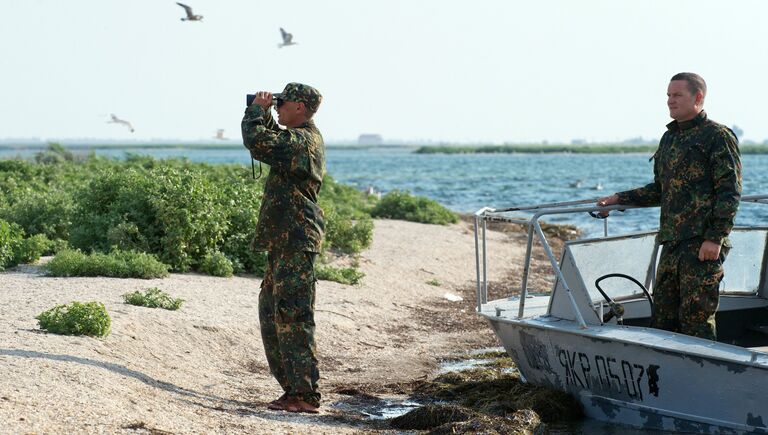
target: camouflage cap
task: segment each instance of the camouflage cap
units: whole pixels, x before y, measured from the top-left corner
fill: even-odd
[[[316,88],[300,83],[292,82],[287,84],[282,92],[280,93],[273,94],[273,98],[287,101],[300,102],[304,103],[307,108],[312,112],[316,112],[322,100],[322,96]]]

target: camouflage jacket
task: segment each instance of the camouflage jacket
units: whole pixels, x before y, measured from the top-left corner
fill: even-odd
[[[271,250],[319,252],[325,227],[324,214],[318,203],[318,195],[325,172],[325,156],[322,136],[311,119],[297,128],[280,129],[269,112],[258,106],[251,106],[246,109],[241,125],[244,146],[250,151],[252,157],[271,166],[267,177],[255,235],[251,247],[258,251]]]
[[[674,121],[668,124],[654,157],[654,181],[643,187],[618,193],[620,203],[647,206],[661,205],[659,242],[680,241],[697,237],[730,246],[727,236],[731,231],[741,195],[741,164],[737,138],[730,129],[707,118],[703,110],[695,119],[681,123]]]

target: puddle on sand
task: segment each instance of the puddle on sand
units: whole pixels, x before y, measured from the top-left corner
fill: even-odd
[[[341,400],[331,405],[334,408],[350,413],[358,414],[366,418],[373,420],[380,420],[394,418],[404,414],[423,405],[410,399],[408,396],[392,396],[378,397],[363,394],[359,395],[351,396],[347,399]]]

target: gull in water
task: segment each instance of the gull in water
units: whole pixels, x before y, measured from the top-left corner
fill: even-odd
[[[201,21],[203,18],[203,16],[194,14],[191,7],[187,5],[177,2],[176,4],[184,8],[187,17],[179,19],[182,21]]]
[[[282,28],[280,28],[280,30],[282,38],[282,43],[278,44],[278,48],[283,48],[281,47],[292,45],[296,45],[297,43],[293,41],[293,36],[292,34],[287,32]]]
[[[224,129],[217,129],[216,136],[213,138],[215,139],[222,140],[226,140],[229,139],[224,136]]]
[[[583,180],[577,180],[574,182],[569,183],[569,186],[572,188],[579,188],[582,186]]]
[[[107,122],[110,123],[114,123],[124,125],[129,129],[132,134],[134,130],[134,129],[131,123],[125,120],[119,119],[115,114],[111,114],[111,120]]]

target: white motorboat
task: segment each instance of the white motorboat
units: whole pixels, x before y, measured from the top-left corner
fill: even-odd
[[[768,283],[767,252],[768,226],[736,227],[730,236],[733,246],[724,264],[725,277],[721,284],[717,321],[718,342],[657,329],[650,327],[654,278],[660,250],[654,232],[615,235],[600,237],[566,242],[559,263],[555,257],[539,222],[541,217],[561,214],[637,208],[628,206],[595,207],[595,199],[496,210],[485,207],[476,213],[475,225],[478,313],[487,319],[508,353],[515,360],[524,381],[566,391],[577,398],[587,416],[599,420],[642,428],[701,433],[768,433]],[[485,238],[488,223],[495,220],[526,225],[529,233],[521,286],[509,290],[510,297],[488,301],[488,256]],[[550,262],[555,283],[552,289],[527,289],[533,245],[536,240],[540,242]],[[742,203],[768,204],[768,195],[742,197]]]

